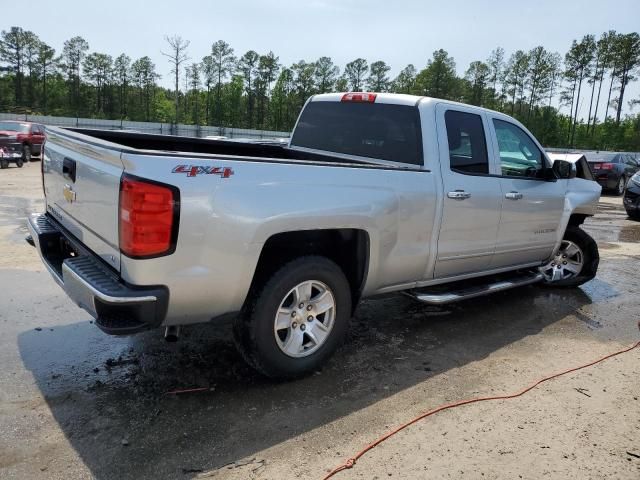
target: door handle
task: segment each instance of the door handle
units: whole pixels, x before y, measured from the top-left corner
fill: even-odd
[[[453,199],[459,200],[463,200],[471,197],[471,193],[466,192],[463,190],[454,190],[456,191],[452,191],[448,192],[447,197]]]
[[[76,161],[66,157],[63,160],[63,177],[68,179],[75,183],[76,177]]]
[[[505,194],[505,198],[513,200],[518,200],[523,198],[523,194],[518,192],[513,191]]]

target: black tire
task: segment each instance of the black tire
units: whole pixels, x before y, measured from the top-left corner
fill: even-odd
[[[26,163],[30,162],[32,158],[32,153],[31,148],[29,145],[25,144],[23,147],[23,151],[22,158],[23,162]]]
[[[570,288],[579,286],[593,279],[596,275],[599,263],[599,253],[597,244],[592,237],[579,227],[568,227],[563,238],[572,242],[578,245],[582,251],[584,258],[582,268],[578,274],[574,277],[563,280],[553,281],[543,281],[543,285],[549,287]]]
[[[237,347],[249,365],[267,377],[285,379],[300,377],[322,367],[343,341],[347,331],[351,313],[351,292],[349,283],[341,269],[329,259],[319,256],[304,256],[296,259],[286,264],[260,287],[249,293],[250,297],[242,313],[235,321],[233,331]],[[335,301],[335,314],[333,326],[325,340],[316,351],[306,356],[297,358],[286,355],[277,344],[274,329],[275,315],[288,292],[297,285],[308,280],[321,281],[330,289]]]
[[[3,158],[3,159],[0,160],[0,167],[1,169],[5,169],[9,167],[9,162],[8,160]]]
[[[24,163],[22,158],[16,160],[16,164],[18,168],[22,168]]]

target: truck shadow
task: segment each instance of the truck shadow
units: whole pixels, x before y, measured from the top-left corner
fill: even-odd
[[[347,342],[322,371],[296,382],[274,383],[259,376],[246,366],[232,344],[229,325],[206,325],[189,328],[177,344],[166,344],[157,330],[128,338],[108,337],[86,322],[20,333],[18,346],[24,363],[31,372],[58,425],[96,479],[193,478],[200,471],[216,469],[319,427],[449,370],[482,359],[506,345],[535,334],[592,301],[581,289],[561,291],[527,287],[446,307],[428,307],[401,296],[366,301],[358,308]],[[169,391],[200,387],[207,391],[167,395]]]

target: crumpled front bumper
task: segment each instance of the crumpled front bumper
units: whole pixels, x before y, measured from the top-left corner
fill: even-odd
[[[32,238],[27,240],[36,247],[44,264],[55,280],[72,300],[96,319],[96,325],[106,333],[116,335],[127,335],[160,326],[166,315],[169,296],[168,288],[162,286],[144,287],[128,285],[120,279],[116,272],[102,262],[99,258],[84,247],[56,221],[47,214],[34,214],[29,217],[28,226]]]

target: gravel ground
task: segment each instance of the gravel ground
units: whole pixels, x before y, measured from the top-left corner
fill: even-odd
[[[121,339],[102,335],[85,312],[72,305],[42,266],[34,249],[24,243],[26,215],[43,208],[38,162],[0,172],[0,366],[0,479],[153,478],[272,479],[319,478],[390,428],[444,402],[516,391],[544,375],[586,362],[639,341],[640,223],[627,220],[618,197],[602,197],[599,214],[584,226],[599,242],[601,260],[598,278],[578,289],[550,290],[532,286],[446,307],[425,307],[401,296],[366,301],[359,307],[346,344],[322,371],[298,382],[276,383],[265,380],[246,367],[232,345],[229,323],[187,328],[178,344],[166,344],[159,330]],[[640,349],[544,384],[519,399],[482,403],[444,412],[411,426],[367,454],[352,469],[338,474],[336,479],[409,478],[639,479],[640,475]],[[205,392],[168,396],[170,390],[206,386]]]

